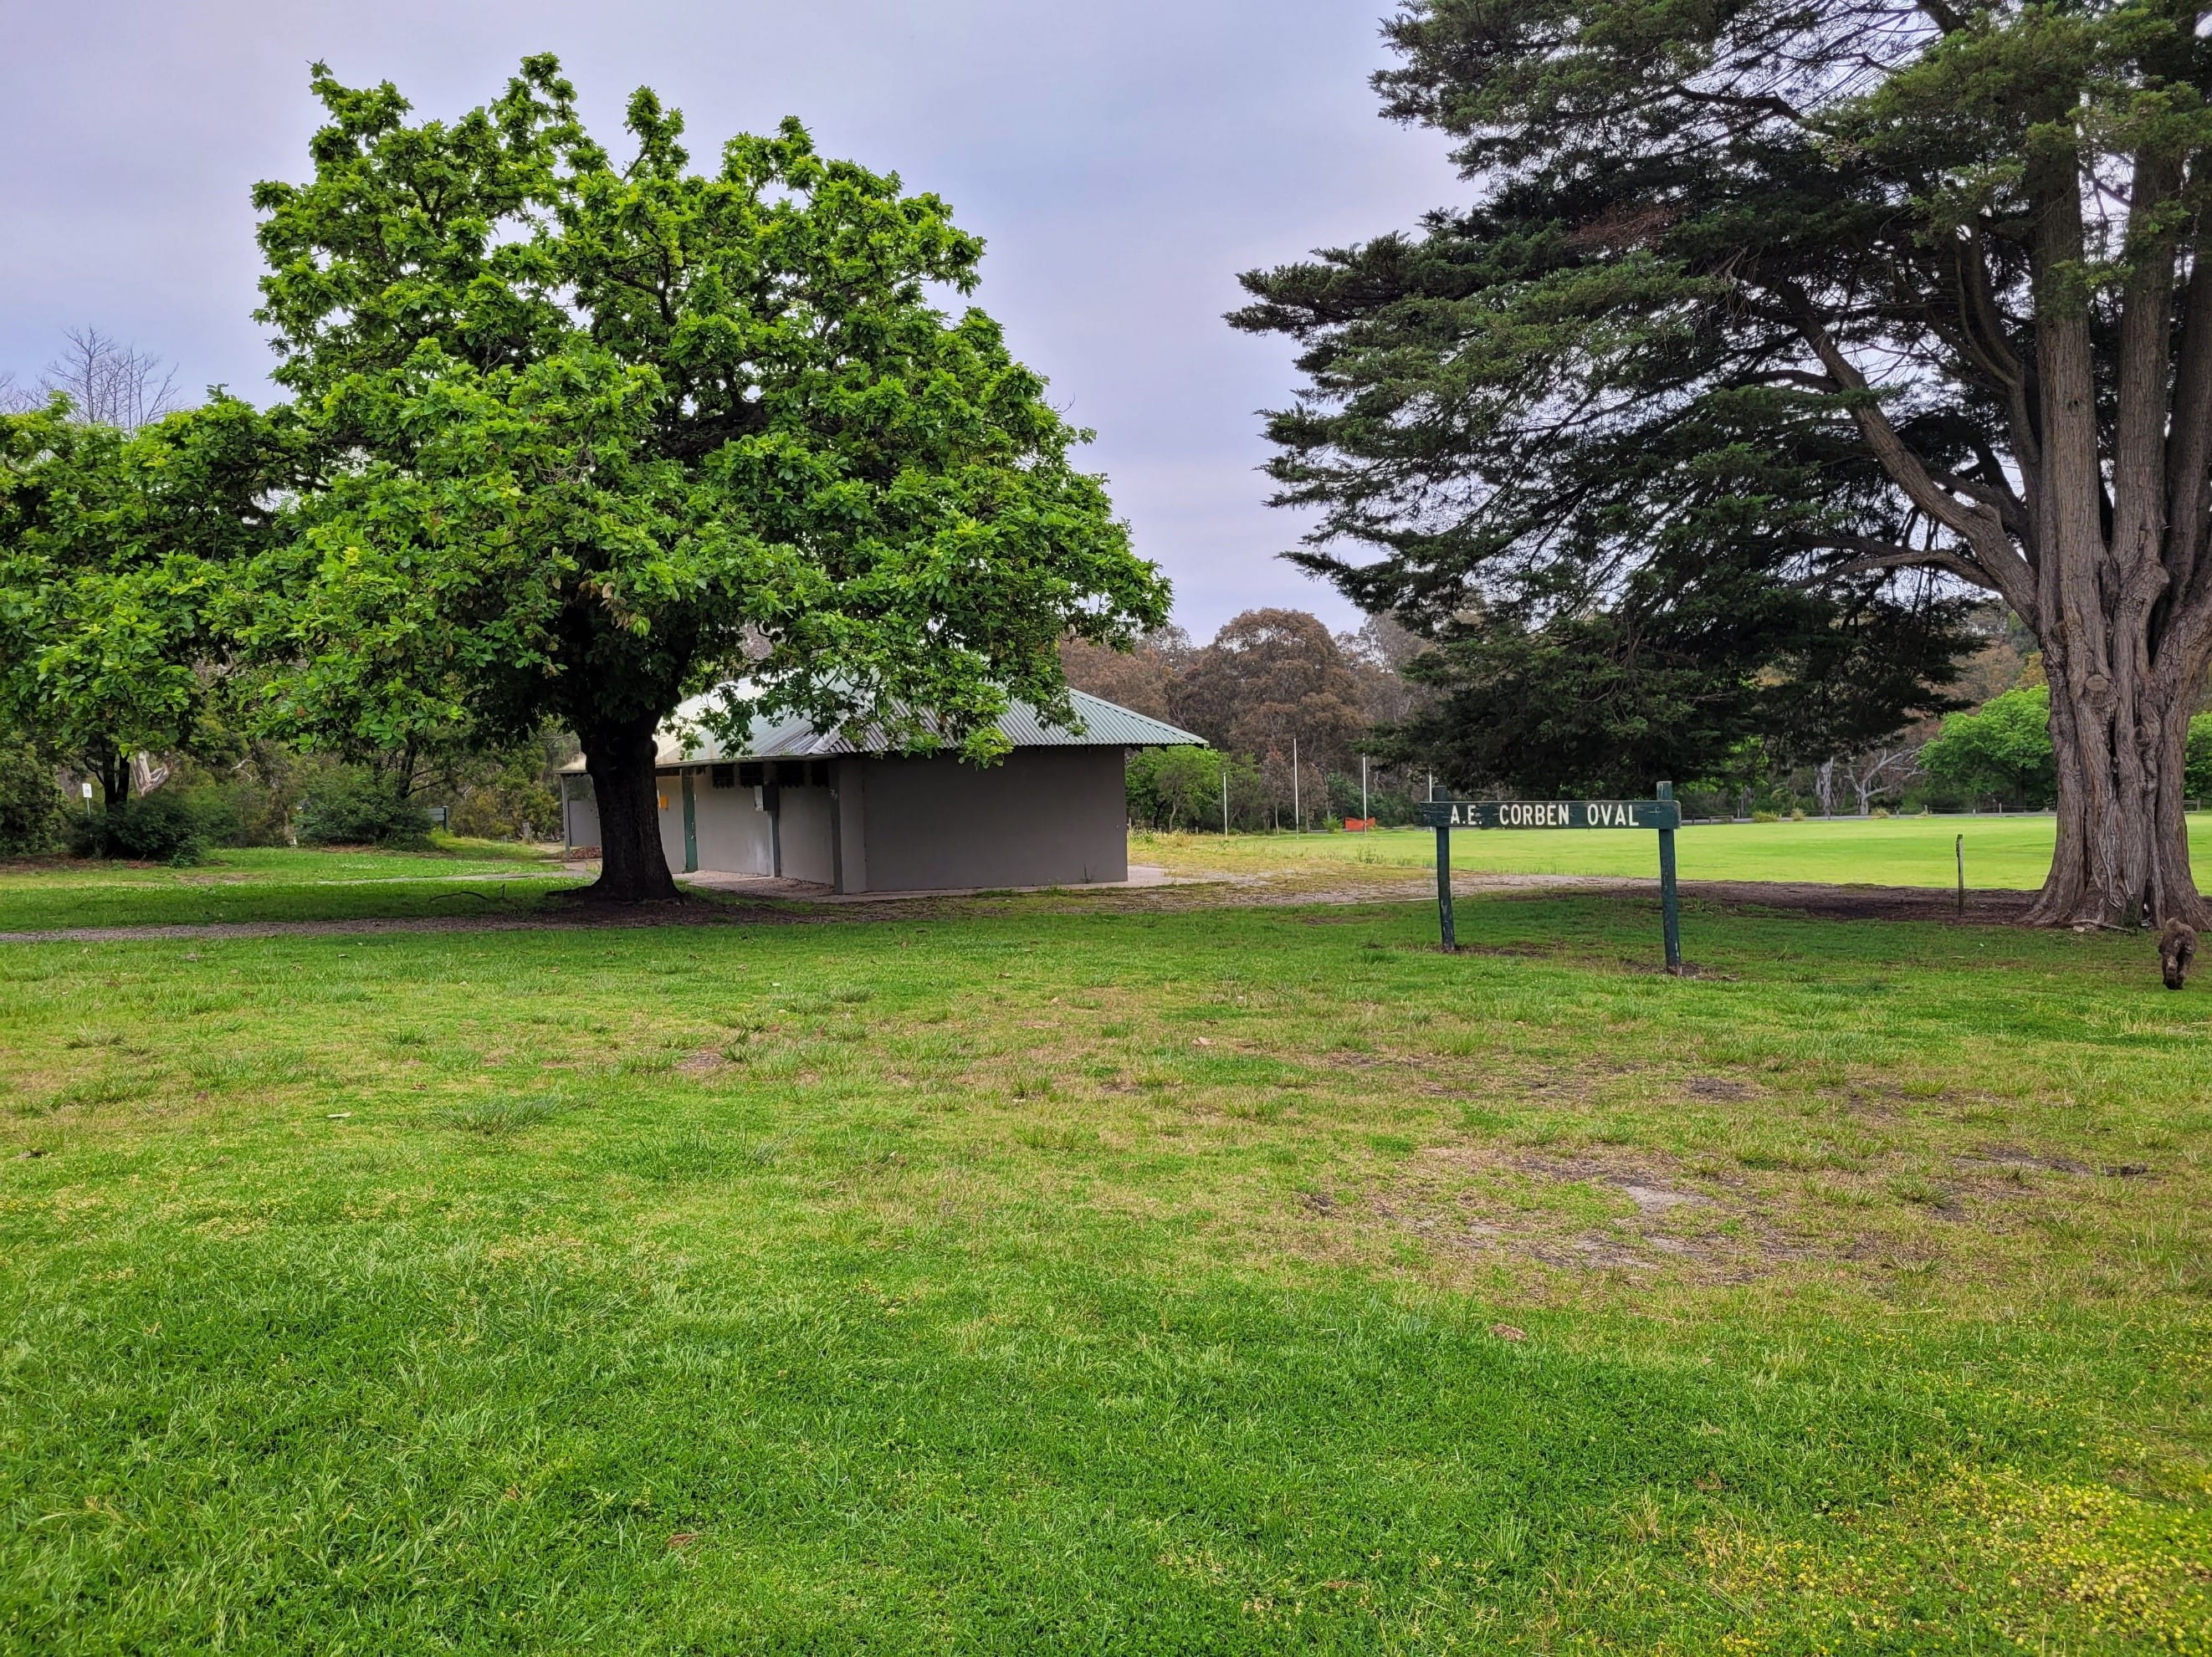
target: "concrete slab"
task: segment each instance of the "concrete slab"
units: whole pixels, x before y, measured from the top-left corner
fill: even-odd
[[[830,903],[848,903],[969,896],[986,893],[1109,890],[1212,883],[1205,879],[1174,877],[1159,865],[1131,865],[1129,877],[1126,881],[1046,886],[939,889],[836,894],[826,885],[779,877],[703,871],[678,877],[680,884],[703,890],[758,899],[778,899]]]

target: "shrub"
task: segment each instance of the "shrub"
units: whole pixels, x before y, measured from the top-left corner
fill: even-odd
[[[1184,828],[1218,828],[1223,773],[1226,768],[1233,819],[1240,824],[1263,821],[1265,811],[1259,769],[1248,756],[1225,755],[1211,749],[1182,746],[1139,750],[1128,762],[1127,778],[1129,816],[1133,822],[1170,832]]]
[[[23,855],[51,851],[58,846],[62,800],[57,787],[54,769],[26,744],[0,744],[0,855]]]
[[[2191,719],[2187,731],[2185,769],[2185,792],[2188,798],[2203,800],[2212,797],[2212,713],[2200,713]]]
[[[1771,823],[1779,822],[1781,818],[1778,812],[1769,810],[1755,810],[1752,815],[1752,821],[1755,823]]]
[[[186,800],[171,793],[159,792],[129,801],[118,808],[103,809],[73,827],[72,848],[77,855],[186,865],[202,861],[207,847],[199,822]]]
[[[562,818],[559,798],[553,789],[534,776],[506,774],[492,781],[469,788],[451,810],[448,828],[456,835],[490,840],[538,840],[559,834]]]
[[[408,800],[390,778],[366,768],[336,768],[319,780],[308,792],[301,808],[299,832],[301,841],[321,844],[372,845],[391,847],[419,847],[428,844],[431,823],[428,813]]]
[[[179,798],[197,825],[201,839],[210,847],[243,846],[250,843],[244,806],[237,789],[203,786],[188,787],[180,792]]]
[[[2009,806],[2038,810],[2052,803],[2056,796],[2055,758],[2049,731],[2049,691],[2046,684],[2006,692],[1972,711],[1946,717],[1940,734],[1923,750],[1919,762],[1935,784],[1969,799],[1992,796]]]

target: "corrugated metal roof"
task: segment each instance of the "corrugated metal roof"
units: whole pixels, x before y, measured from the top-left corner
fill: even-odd
[[[890,752],[888,746],[854,739],[836,731],[824,731],[800,715],[790,714],[754,725],[742,744],[726,744],[695,722],[716,701],[719,693],[710,692],[684,702],[657,735],[657,764],[660,767],[782,758],[812,758]],[[1206,744],[1197,735],[1083,692],[1070,690],[1071,702],[1084,728],[1079,732],[1048,723],[1034,706],[1016,701],[997,723],[997,728],[1015,748],[1082,746],[1139,747]],[[581,772],[585,763],[580,756],[561,768]]]

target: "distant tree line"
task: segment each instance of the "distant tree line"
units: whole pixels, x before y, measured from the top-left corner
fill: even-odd
[[[1313,828],[1362,815],[1364,759],[1366,813],[1385,825],[1410,822],[1414,803],[1425,792],[1427,772],[1419,765],[1387,757],[1386,735],[1407,719],[1423,696],[1401,671],[1421,642],[1386,617],[1371,618],[1358,630],[1334,635],[1318,617],[1301,610],[1270,608],[1241,613],[1200,647],[1176,626],[1157,629],[1122,652],[1071,641],[1062,646],[1062,666],[1072,686],[1188,730],[1206,739],[1212,751],[1162,750],[1142,754],[1131,762],[1132,821],[1153,828],[1220,829],[1225,811],[1232,829]]]

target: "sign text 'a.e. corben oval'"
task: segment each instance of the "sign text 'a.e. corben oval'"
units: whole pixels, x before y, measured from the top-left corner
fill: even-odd
[[[1437,900],[1443,948],[1448,954],[1458,949],[1452,899],[1449,837],[1453,829],[1533,828],[1622,828],[1656,830],[1663,944],[1668,971],[1681,971],[1674,836],[1682,819],[1670,783],[1660,783],[1656,798],[1646,800],[1568,800],[1539,801],[1433,799],[1418,804],[1420,822],[1436,830]]]
[[[1501,828],[1623,828],[1673,831],[1680,822],[1679,804],[1670,799],[1632,800],[1504,801],[1453,799],[1423,802],[1419,806],[1422,823],[1431,828],[1483,829]]]

